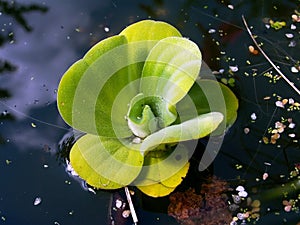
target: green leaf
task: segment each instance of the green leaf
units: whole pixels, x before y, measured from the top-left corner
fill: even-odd
[[[201,53],[197,45],[193,42],[185,38],[177,37],[168,37],[158,42],[151,50],[146,60],[143,71],[140,91],[146,96],[160,96],[166,100],[169,104],[174,105],[185,96],[193,84],[199,74],[201,63]]]
[[[128,126],[136,136],[143,138],[156,131],[169,125],[175,121],[177,117],[177,113],[175,107],[165,102],[163,98],[159,96],[149,96],[145,97],[143,93],[140,93],[132,99],[129,109],[128,118]]]
[[[180,119],[183,121],[193,118],[195,113],[190,110],[192,104],[194,108],[195,107],[198,115],[204,114],[212,111],[221,112],[224,116],[224,123],[226,122],[225,126],[222,127],[223,131],[219,131],[222,133],[226,127],[228,127],[233,124],[236,119],[237,115],[238,104],[238,100],[232,91],[228,87],[221,83],[214,80],[206,79],[201,79],[196,82],[190,90],[187,96],[179,102],[176,106],[178,112],[180,112]]]
[[[143,62],[130,67],[130,73],[134,74],[138,74],[141,76],[144,64],[144,60],[145,61],[150,51],[157,42],[167,37],[171,37],[175,36],[177,37],[181,37],[180,32],[174,27],[166,22],[150,20],[143,20],[130,25],[130,26],[126,27],[120,34],[125,36],[128,41],[130,54],[128,55],[130,62]]]
[[[175,189],[175,187],[168,187],[160,183],[155,183],[155,184],[143,186],[137,186],[137,188],[145,194],[152,197],[163,197],[168,195],[174,191]]]
[[[142,143],[140,148],[141,152],[144,152],[152,149],[162,144],[171,143],[175,143],[194,139],[198,139],[206,136],[213,132],[219,125],[223,119],[223,115],[218,112],[212,112],[210,113],[204,114],[192,119],[179,124],[169,126],[158,131],[146,137]]]
[[[103,135],[111,137],[116,136],[114,129],[117,130],[119,136],[123,137],[130,136],[131,133],[124,118],[128,110],[127,105],[132,97],[136,95],[138,89],[133,84],[128,87],[126,85],[138,77],[128,76],[127,58],[128,52],[127,42],[125,36],[113,36],[100,42],[91,49],[84,57],[69,68],[61,79],[58,89],[58,109],[64,120],[72,127],[87,133]],[[126,95],[119,96],[116,102],[116,98],[125,85],[126,86]],[[117,105],[118,110],[114,111],[112,119],[112,106]],[[114,120],[114,128],[112,122]]]
[[[172,36],[176,36],[181,37],[180,33],[176,28],[169,24],[165,22],[160,21],[148,20],[143,20],[132,24],[123,30],[120,34],[126,36],[128,42],[135,42],[148,40],[151,41],[156,40],[160,40],[164,38]]]
[[[69,68],[62,78],[58,88],[58,109],[64,120],[72,127],[87,133],[110,137],[128,137],[132,135],[131,131],[128,127],[125,117],[128,111],[128,105],[133,97],[138,94],[139,82],[137,79],[141,77],[144,62],[151,48],[161,39],[170,36],[181,36],[179,32],[172,26],[163,22],[157,22],[149,20],[145,20],[134,24],[126,28],[118,35],[104,39],[90,49],[84,57]]]
[[[145,162],[142,170],[138,177],[133,183],[144,193],[150,196],[155,197],[160,197],[165,196],[171,193],[182,181],[188,172],[189,166],[187,150],[182,146],[179,147],[177,146],[174,152],[166,151],[154,151],[148,153],[145,158]]]
[[[145,194],[152,197],[163,197],[168,195],[176,189],[176,188],[182,181],[186,175],[188,171],[190,163],[186,163],[186,165],[180,170],[175,174],[167,179],[161,182],[155,183],[153,183],[149,185],[142,186],[137,186],[137,188],[143,192]]]
[[[72,148],[70,154],[70,161],[72,166],[82,179],[83,179],[89,184],[94,187],[104,189],[116,189],[130,184],[138,175],[142,169],[143,161],[143,157],[134,146],[125,141],[122,144],[118,139],[101,137],[93,135],[86,134],[77,141]]]

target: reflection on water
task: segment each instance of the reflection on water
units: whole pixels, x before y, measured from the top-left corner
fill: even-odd
[[[29,4],[24,0],[17,1],[13,4],[8,1],[0,0],[0,43],[1,49],[0,70],[0,170],[2,181],[0,188],[0,223],[13,225],[64,224],[103,224],[107,222],[111,193],[98,191],[96,195],[82,190],[81,186],[65,172],[64,161],[57,160],[58,143],[69,130],[59,117],[56,106],[56,90],[59,80],[66,69],[84,54],[91,45],[104,38],[115,34],[130,23],[150,17],[167,21],[177,27],[185,36],[190,38],[200,46],[205,60],[219,79],[229,84],[230,77],[235,81],[230,86],[240,98],[239,118],[235,125],[229,130],[221,152],[215,161],[213,167],[214,174],[230,183],[233,189],[239,185],[243,185],[251,198],[260,201],[260,218],[256,224],[297,224],[299,216],[299,202],[294,204],[299,192],[299,151],[300,125],[299,110],[287,110],[292,106],[296,106],[300,99],[281,79],[274,81],[275,72],[270,72],[270,66],[262,56],[249,53],[248,48],[252,43],[242,23],[241,17],[243,13],[254,33],[258,35],[264,49],[285,74],[299,87],[299,73],[291,73],[291,67],[299,62],[299,45],[288,47],[291,40],[286,37],[285,33],[293,33],[295,41],[299,39],[299,23],[293,23],[290,18],[297,6],[294,0],[265,2],[248,0],[236,2],[222,1],[179,0],[175,1],[150,0],[106,1],[80,0],[72,3],[68,0],[56,0]],[[141,209],[142,204],[137,203],[141,224],[177,224],[175,220],[165,214]],[[280,30],[266,28],[268,18],[278,21],[284,20],[289,25]],[[279,130],[278,121],[286,126],[274,144],[265,142],[266,138],[270,141],[275,132]],[[283,107],[276,107],[275,102],[293,98],[294,103],[289,102]],[[35,198],[41,198],[41,204],[34,205]],[[292,23],[297,27],[294,31],[289,28]],[[292,120],[296,127],[289,127]],[[151,198],[144,201],[155,202]],[[68,156],[67,152],[60,159]]]

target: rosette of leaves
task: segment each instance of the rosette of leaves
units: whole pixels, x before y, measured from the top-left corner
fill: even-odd
[[[96,44],[85,54],[83,58],[74,63],[65,73],[60,82],[58,90],[58,109],[63,119],[72,127],[85,133],[82,137],[77,140],[70,152],[70,162],[74,169],[87,183],[96,188],[103,189],[116,189],[129,185],[135,185],[145,194],[155,197],[165,196],[172,192],[181,182],[188,172],[191,149],[185,143],[189,140],[196,140],[215,132],[219,135],[236,120],[237,100],[234,94],[225,86],[213,80],[203,79],[198,80],[199,73],[209,73],[209,69],[202,62],[201,52],[195,43],[183,37],[178,30],[169,24],[161,21],[144,20],[133,24],[127,27],[119,34],[105,39]],[[214,103],[216,107],[212,108],[206,92],[212,93]]]

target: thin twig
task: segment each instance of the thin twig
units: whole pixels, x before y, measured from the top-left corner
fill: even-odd
[[[247,30],[251,38],[256,46],[259,50],[272,66],[277,72],[292,88],[300,95],[300,91],[294,84],[294,83],[289,80],[278,68],[271,60],[262,49],[257,42],[254,37],[245,19],[243,15],[242,14],[242,19]]]
[[[138,221],[138,219],[133,205],[129,189],[127,188],[129,187],[125,187],[125,192],[129,206],[131,213],[134,224],[137,225]]]

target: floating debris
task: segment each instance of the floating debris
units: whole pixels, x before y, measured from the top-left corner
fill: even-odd
[[[253,55],[257,55],[259,52],[259,51],[255,49],[251,44],[248,48],[250,53],[255,54]]]
[[[241,197],[247,197],[248,195],[248,194],[245,190],[243,186],[238,186],[236,189],[237,192],[238,190],[238,195]]]
[[[211,34],[215,33],[216,31],[216,30],[211,28],[211,29],[208,30],[208,33]]]
[[[264,165],[269,166],[271,166],[271,163],[267,162],[264,162]]]
[[[237,204],[241,203],[241,197],[238,195],[232,195],[232,198],[235,204]]]
[[[233,72],[237,72],[238,70],[238,66],[229,66],[229,69]]]
[[[295,14],[293,14],[292,17],[293,22],[300,22],[300,16]]]
[[[275,102],[275,104],[277,107],[284,108],[284,106],[282,102],[283,101],[279,101],[279,100]]]
[[[268,177],[269,176],[268,173],[265,172],[262,177],[263,180],[266,180]]]
[[[122,213],[123,218],[128,218],[130,216],[131,212],[130,210],[124,210]]]
[[[290,29],[293,30],[295,30],[297,28],[296,25],[292,24],[291,25]]]
[[[300,72],[299,71],[294,65],[292,68],[291,66],[291,72],[296,73]]]
[[[173,217],[182,225],[192,225],[203,224],[208,225],[225,224],[229,224],[232,219],[232,215],[227,205],[227,199],[225,194],[228,190],[228,183],[217,178],[213,177],[206,182],[202,184],[200,194],[197,194],[194,189],[190,188],[184,192],[176,192],[171,194],[169,198],[170,200],[170,204],[168,208],[168,215]]]
[[[40,204],[41,204],[42,200],[41,197],[36,197],[33,203],[34,206],[36,206]]]
[[[297,210],[297,206],[296,205],[298,201],[293,199],[292,199],[288,201],[287,200],[283,200],[282,204],[284,205],[284,210],[285,212],[289,212],[293,210]]]
[[[229,9],[233,10],[234,8],[234,6],[230,4],[228,6]]]
[[[121,208],[123,204],[122,200],[118,199],[115,201],[115,204],[116,208],[120,209]]]
[[[297,44],[297,42],[293,40],[291,41],[290,42],[288,46],[289,47],[295,47]]]
[[[250,130],[247,126],[245,129],[244,127],[244,133],[247,134],[251,131]]]
[[[107,32],[111,31],[110,30],[110,28],[108,27],[104,27],[104,31]]]
[[[258,118],[257,117],[255,113],[252,113],[251,116],[250,116],[253,121],[254,121]]]
[[[277,21],[269,20],[269,22],[270,26],[276,30],[278,30],[286,26],[286,22],[284,21]]]
[[[295,36],[291,33],[286,33],[285,36],[290,39],[294,37]]]

